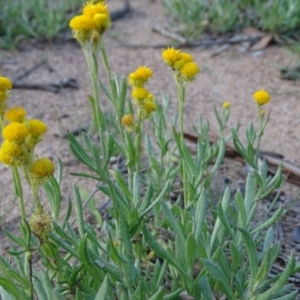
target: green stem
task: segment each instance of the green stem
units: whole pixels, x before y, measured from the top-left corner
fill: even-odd
[[[25,258],[26,259],[25,262],[26,271],[29,282],[28,295],[32,300],[34,299],[33,286],[32,277],[33,279],[32,264],[32,252],[30,249],[26,251]]]
[[[98,67],[95,60],[97,59],[97,58],[93,56],[93,54],[90,49],[86,48],[84,45],[83,49],[88,66],[89,71],[92,83],[93,95],[93,99],[91,99],[92,103],[92,107],[93,111],[94,119],[95,124],[100,136],[100,139],[102,139],[104,130],[106,129],[104,127],[105,125],[103,113],[99,105],[99,95],[98,74]]]
[[[22,185],[21,182],[18,170],[18,169],[16,166],[12,168],[14,181],[15,194],[18,196],[20,209],[21,210],[21,214],[22,220],[26,220],[26,216],[24,202]]]
[[[261,141],[263,134],[264,129],[263,126],[263,116],[260,115],[260,107],[258,110],[259,129],[258,134],[258,140],[256,150],[256,168],[258,171],[258,162],[260,147]]]
[[[138,120],[136,130],[135,142],[136,160],[136,173],[139,174],[140,170],[141,151],[142,150],[141,145],[141,135],[142,129],[141,131],[142,121],[142,112],[139,106],[138,108]]]
[[[179,80],[176,79],[177,89],[177,94],[179,102],[179,111],[180,131],[181,146],[183,150],[184,142],[184,110],[185,92],[185,88],[184,83]],[[186,169],[186,165],[184,160],[181,156],[180,164],[181,162],[182,172],[183,185],[184,199],[183,198],[185,207],[189,206],[188,205],[188,190]]]

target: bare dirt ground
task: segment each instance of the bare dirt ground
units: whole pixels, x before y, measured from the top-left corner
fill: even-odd
[[[269,124],[265,132],[261,146],[263,150],[279,153],[296,166],[300,166],[299,150],[300,146],[300,105],[300,82],[288,81],[280,79],[279,67],[292,66],[296,63],[296,59],[286,48],[276,45],[272,45],[261,51],[248,51],[249,44],[245,43],[231,46],[226,50],[217,55],[212,55],[220,46],[207,48],[199,47],[181,49],[191,53],[201,69],[201,73],[189,87],[185,106],[186,132],[193,132],[192,125],[197,124],[200,117],[210,121],[212,133],[217,132],[217,123],[213,113],[214,106],[221,108],[224,101],[231,101],[231,117],[229,125],[235,126],[239,120],[241,125],[240,134],[244,136],[245,128],[251,121],[256,121],[256,106],[252,98],[253,92],[264,87],[271,95],[272,99],[267,108],[272,110]],[[31,118],[39,118],[48,124],[49,129],[43,141],[38,147],[38,154],[52,158],[55,162],[59,156],[64,165],[64,180],[62,189],[63,201],[62,206],[65,207],[68,198],[72,196],[72,184],[77,183],[91,193],[94,184],[71,176],[71,172],[78,171],[82,168],[71,155],[67,139],[63,137],[66,132],[75,130],[90,123],[91,117],[87,95],[92,92],[85,60],[81,49],[77,43],[68,39],[69,32],[53,43],[28,42],[21,45],[21,50],[11,52],[0,50],[0,69],[2,74],[13,79],[45,58],[47,63],[30,74],[23,80],[27,82],[47,83],[71,77],[78,82],[80,90],[64,89],[57,93],[28,89],[13,89],[9,102],[11,106],[23,105]],[[152,68],[154,76],[149,82],[148,89],[160,100],[160,92],[163,91],[171,96],[171,117],[177,110],[177,100],[175,94],[175,86],[171,73],[161,59],[161,47],[151,47],[155,45],[167,45],[171,40],[151,31],[152,25],[167,26],[168,20],[160,1],[130,0],[131,10],[124,18],[116,21],[104,37],[109,59],[113,71],[122,76],[126,76],[140,65],[146,65]],[[10,169],[0,166],[1,173],[0,182],[0,216],[9,208],[2,221],[2,226],[12,226],[19,217],[17,204],[12,205],[12,178]],[[283,230],[285,240],[290,242],[292,233],[300,221],[300,206],[296,203]],[[244,180],[245,174],[245,167],[239,161],[230,161],[226,167],[226,175],[221,175],[235,181]],[[283,189],[282,195],[289,201],[296,195],[300,187],[296,185],[287,184]],[[108,0],[107,2],[112,11],[122,6],[122,0]],[[109,111],[108,102],[103,95],[100,100],[103,110]],[[126,48],[125,44],[136,45]]]

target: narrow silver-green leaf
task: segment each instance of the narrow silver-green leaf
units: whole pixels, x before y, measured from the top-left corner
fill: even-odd
[[[100,289],[99,289],[95,298],[95,300],[105,300],[109,299],[107,297],[109,286],[108,275],[106,275],[101,285]]]

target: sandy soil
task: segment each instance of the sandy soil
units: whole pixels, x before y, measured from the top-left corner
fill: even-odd
[[[183,50],[191,53],[201,69],[201,73],[188,89],[185,109],[186,119],[186,132],[192,132],[192,124],[197,124],[199,117],[210,120],[212,133],[217,131],[217,124],[213,112],[214,106],[221,107],[225,100],[232,103],[230,125],[234,126],[240,121],[242,137],[247,124],[256,119],[256,106],[252,98],[253,91],[263,88],[270,92],[272,100],[267,109],[272,109],[271,118],[261,145],[261,149],[279,153],[294,164],[300,166],[299,150],[300,146],[299,134],[300,130],[300,107],[298,103],[300,98],[300,83],[280,80],[279,68],[283,66],[293,66],[297,60],[284,47],[271,46],[262,51],[248,52],[248,44],[238,44],[215,56],[211,55],[219,47],[205,48],[183,48]],[[86,63],[81,49],[76,42],[65,42],[61,39],[51,44],[45,44],[37,42],[27,43],[22,46],[22,51],[0,51],[0,69],[2,74],[13,79],[27,69],[44,59],[48,62],[25,78],[26,82],[47,83],[69,77],[75,78],[81,86],[79,90],[64,89],[58,94],[43,91],[23,89],[13,89],[10,106],[23,105],[31,118],[39,118],[48,124],[49,128],[44,140],[38,147],[38,153],[56,160],[59,156],[64,165],[63,204],[72,195],[72,182],[82,185],[90,193],[93,189],[94,182],[87,184],[83,181],[68,174],[81,169],[70,153],[67,139],[63,138],[65,133],[90,123],[90,109],[87,95],[91,89]],[[169,43],[168,39],[152,32],[152,25],[167,26],[168,20],[160,3],[140,0],[131,0],[131,12],[120,20],[116,21],[105,37],[106,46],[112,69],[121,76],[126,76],[140,65],[147,65],[154,70],[154,78],[150,80],[148,87],[160,102],[161,90],[171,96],[171,115],[177,111],[177,103],[172,75],[161,59],[161,48],[150,47],[153,45]],[[12,181],[10,169],[0,166],[1,175],[0,180],[0,215],[13,201],[11,187]],[[15,204],[4,219],[8,225],[20,215]],[[121,0],[108,0],[111,11],[123,5]],[[109,105],[104,96],[99,99],[105,111],[109,111]],[[287,188],[295,193],[299,188],[291,185]],[[124,47],[129,43],[137,47]],[[294,220],[299,221],[297,214]]]

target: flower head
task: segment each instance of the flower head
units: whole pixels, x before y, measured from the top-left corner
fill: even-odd
[[[22,144],[29,133],[29,131],[26,125],[22,123],[13,122],[8,125],[3,129],[2,133],[4,140],[10,141],[11,142],[15,142],[19,144]]]
[[[180,54],[180,58],[174,63],[173,67],[177,70],[181,69],[183,65],[189,62],[192,62],[193,60],[192,54],[191,56],[190,54],[181,52]]]
[[[223,108],[225,109],[229,109],[231,105],[232,104],[228,101],[225,101],[223,104]]]
[[[29,220],[29,224],[31,231],[43,240],[46,240],[49,233],[51,229],[52,221],[52,220],[51,216],[47,213],[42,212],[38,210],[36,210],[31,216]]]
[[[144,113],[144,117],[147,118],[151,115],[152,112],[156,111],[156,105],[154,101],[148,98],[144,101],[143,107]]]
[[[106,29],[110,27],[111,23],[109,15],[103,14],[96,14],[93,18],[97,31],[98,34],[102,34]]]
[[[47,158],[43,158],[36,160],[33,164],[31,168],[31,173],[34,179],[41,183],[48,179],[49,177],[53,175],[54,171],[54,166],[51,160]]]
[[[6,120],[10,121],[11,122],[17,122],[22,123],[24,120],[26,115],[26,111],[23,107],[19,106],[15,107],[13,107],[6,111],[5,116]]]
[[[122,117],[121,122],[123,126],[125,126],[128,131],[132,131],[134,128],[134,118],[132,114],[126,114]]]
[[[37,137],[43,134],[47,131],[47,125],[43,122],[37,119],[32,119],[28,121],[29,126],[29,130],[30,134],[34,137]]]
[[[268,92],[262,89],[257,91],[253,94],[253,97],[256,103],[260,106],[267,104],[270,100],[270,96]]]
[[[149,93],[150,92],[146,89],[142,87],[137,87],[133,89],[132,93],[132,97],[136,102],[138,105],[142,104],[144,100],[148,97]]]
[[[73,30],[88,31],[95,29],[95,24],[92,18],[88,16],[83,15],[79,15],[74,17],[70,20],[69,25]]]
[[[73,30],[74,37],[81,43],[86,43],[91,40],[96,44],[99,40],[99,36],[109,27],[111,23],[109,11],[107,7],[104,3],[104,1],[91,1],[84,6],[82,15],[74,16],[69,23],[69,25]]]
[[[147,82],[149,78],[153,76],[153,73],[151,69],[145,66],[140,66],[136,71],[130,74],[129,75],[129,84],[135,87],[142,87]]]
[[[134,119],[132,114],[125,114],[122,118],[121,122],[123,126],[130,126],[134,124]]]
[[[174,66],[175,62],[179,60],[181,58],[180,55],[180,50],[177,50],[172,47],[173,48],[170,48],[164,49],[162,53],[162,57],[166,64],[172,67]]]
[[[0,161],[4,164],[9,166],[13,166],[21,164],[24,160],[24,155],[22,147],[14,143],[8,141],[4,141],[1,146],[0,151]]]
[[[10,79],[2,76],[0,76],[0,90],[4,91],[12,89],[12,83]]]
[[[184,81],[190,82],[191,81],[195,79],[196,74],[198,74],[200,70],[199,69],[199,68],[195,62],[188,62],[184,64],[179,71],[180,71],[180,74]]]

